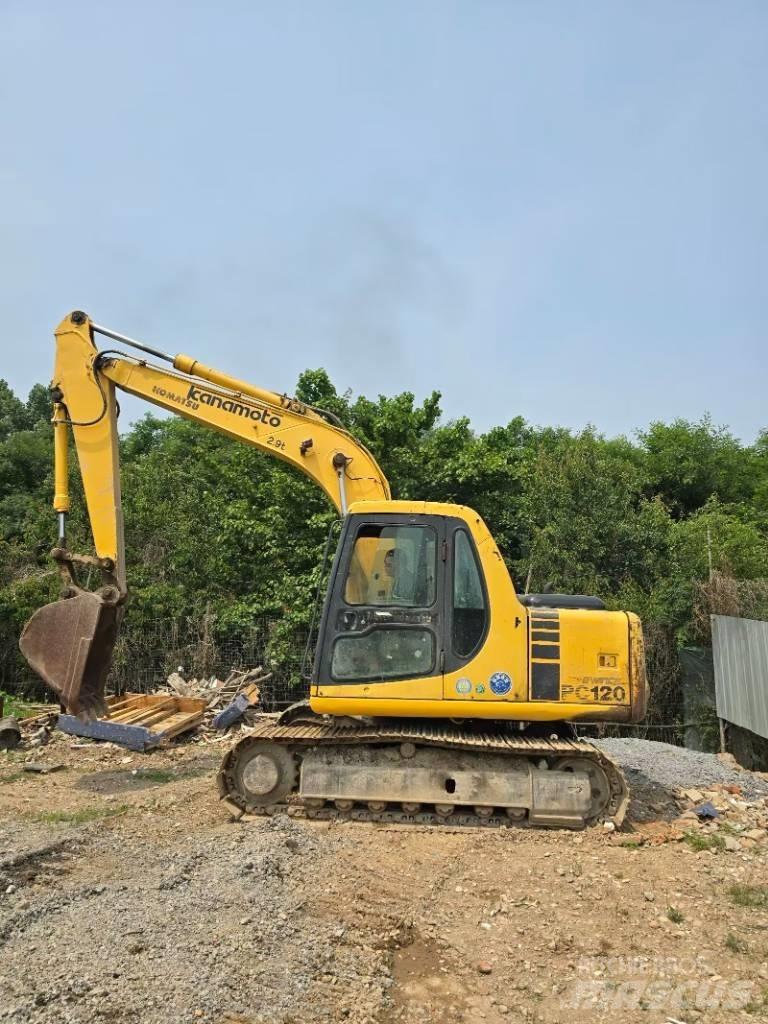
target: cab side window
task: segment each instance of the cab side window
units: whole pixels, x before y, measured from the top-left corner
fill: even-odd
[[[464,530],[457,530],[454,535],[453,556],[453,593],[452,644],[455,653],[462,657],[468,657],[476,650],[485,632],[487,621],[487,612],[479,566],[468,535]]]

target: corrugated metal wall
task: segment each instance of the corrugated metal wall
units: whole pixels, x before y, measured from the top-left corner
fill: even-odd
[[[717,711],[719,717],[768,739],[768,622],[748,619],[713,615],[711,618]]]

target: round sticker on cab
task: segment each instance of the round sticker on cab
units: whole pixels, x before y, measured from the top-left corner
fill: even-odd
[[[495,672],[490,679],[490,686],[493,693],[498,696],[503,696],[510,692],[512,684],[511,677],[506,672]]]
[[[457,694],[465,695],[471,692],[472,688],[472,682],[467,678],[463,677],[458,679],[455,686]]]

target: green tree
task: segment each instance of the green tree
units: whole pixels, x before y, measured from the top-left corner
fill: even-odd
[[[647,431],[639,435],[646,454],[645,463],[649,493],[660,496],[677,517],[682,517],[691,514],[704,505],[710,497],[716,496],[723,502],[736,502],[750,499],[753,489],[751,469],[753,453],[741,445],[726,428],[714,426],[707,415],[697,424],[679,418],[671,424],[653,423]]]
[[[0,379],[0,441],[4,441],[15,432],[26,429],[29,425],[28,414],[24,404],[14,394],[5,380]]]
[[[632,579],[640,589],[648,591],[663,562],[668,542],[670,521],[663,503],[643,497],[643,473],[627,441],[607,442],[591,429],[574,436],[563,430],[543,430],[529,447],[525,476],[522,521],[524,527],[523,552],[517,567],[521,582],[529,575],[534,590],[548,583],[565,592],[594,593],[604,597],[617,593]]]

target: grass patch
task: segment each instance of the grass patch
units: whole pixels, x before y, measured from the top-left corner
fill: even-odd
[[[747,1004],[744,1008],[747,1014],[763,1016],[768,1015],[768,988],[763,987],[759,998]]]
[[[676,924],[680,924],[684,922],[685,918],[681,911],[671,906],[667,908],[667,916],[670,921]]]
[[[30,773],[22,771],[18,771],[7,775],[0,776],[0,783],[5,784],[9,784],[21,781],[30,777]]]
[[[732,952],[735,953],[743,954],[748,952],[748,948],[746,944],[730,932],[726,937],[724,943],[725,947]]]
[[[42,812],[33,816],[34,820],[45,823],[56,824],[82,824],[92,821],[118,816],[130,809],[130,805],[123,804],[109,807],[93,806],[70,811],[58,811]]]
[[[694,851],[714,850],[719,852],[725,850],[725,841],[723,837],[716,833],[710,834],[706,834],[690,831],[683,834],[683,839]]]
[[[752,886],[744,884],[734,884],[728,890],[728,894],[732,902],[739,906],[755,909],[768,909],[768,886]]]
[[[160,784],[165,784],[179,779],[181,776],[174,772],[169,770],[157,769],[148,769],[146,770],[140,769],[130,776],[134,781],[148,781]]]
[[[4,710],[3,711],[3,716],[13,716],[19,719],[33,717],[41,713],[41,707],[40,703],[28,702],[17,696],[4,691],[0,690],[0,695],[3,699]],[[55,712],[59,710],[57,705],[51,705],[51,711]]]

